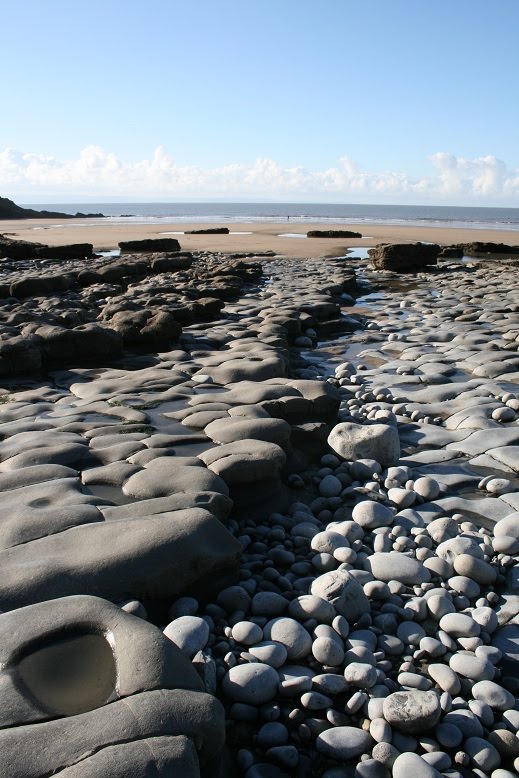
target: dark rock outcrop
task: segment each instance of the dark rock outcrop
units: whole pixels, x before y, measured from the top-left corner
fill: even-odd
[[[445,246],[441,250],[438,258],[461,258],[464,256],[465,252],[463,244],[458,245]]]
[[[307,238],[361,238],[362,234],[354,231],[342,230],[312,230],[307,232]]]
[[[414,243],[407,244],[379,244],[373,249],[369,250],[370,263],[374,269],[381,270],[388,270],[398,272],[415,272],[429,265],[436,265],[438,256],[440,252],[440,246],[436,244]]]
[[[51,362],[61,364],[69,364],[76,360],[116,356],[122,351],[123,342],[120,334],[112,329],[93,323],[89,323],[70,329],[57,326],[45,325],[36,330],[35,336],[39,340],[44,358]]]
[[[150,348],[157,347],[178,339],[182,331],[181,324],[167,311],[158,309],[144,310],[124,310],[116,313],[110,321],[110,326],[122,336],[125,346],[146,347]]]
[[[130,241],[124,241],[119,243],[121,254],[151,252],[173,252],[180,251],[180,245],[177,239],[171,238],[159,238],[155,239],[149,239]]]
[[[10,296],[20,299],[45,296],[53,293],[57,293],[65,291],[71,288],[75,280],[73,276],[68,274],[58,274],[46,276],[27,276],[11,284],[9,292]]]
[[[506,254],[511,255],[519,255],[519,245],[513,246],[501,243],[483,242],[471,242],[473,243],[464,244],[464,253],[469,256],[478,256],[484,254],[497,254],[502,255]]]
[[[77,259],[83,259],[87,257],[91,257],[93,253],[93,245],[88,243],[78,244],[67,244],[53,247],[43,244],[28,241],[14,240],[9,238],[4,235],[0,235],[0,257],[7,257],[11,259],[58,259],[62,260]]]
[[[33,209],[21,207],[8,198],[0,197],[0,219],[4,219],[8,220],[15,219],[44,218],[57,218],[61,219],[80,218],[104,218],[104,214],[100,213],[86,213],[77,212],[74,214],[70,214],[45,210],[39,211]]]

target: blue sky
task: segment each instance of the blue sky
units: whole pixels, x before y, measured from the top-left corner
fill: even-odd
[[[202,197],[359,202],[439,203],[519,206],[519,127],[517,31],[519,27],[519,2],[515,0],[325,0],[189,0],[88,0],[28,0],[1,4],[4,72],[0,129],[0,193],[33,202],[112,198],[126,199],[190,199]]]

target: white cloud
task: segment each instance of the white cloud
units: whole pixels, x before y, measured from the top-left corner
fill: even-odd
[[[137,198],[164,197],[255,197],[332,200],[351,199],[378,202],[391,199],[410,202],[466,202],[486,204],[512,202],[519,194],[519,169],[509,169],[504,162],[492,156],[470,159],[439,151],[428,158],[432,166],[432,175],[420,178],[400,171],[375,172],[361,169],[347,156],[341,157],[334,166],[324,170],[311,171],[302,166],[285,168],[273,159],[259,158],[250,166],[232,163],[215,169],[178,165],[162,145],[156,148],[151,158],[132,163],[125,162],[100,146],[91,145],[82,149],[76,159],[62,160],[44,154],[7,149],[0,153],[0,195],[15,197],[19,192],[37,202],[39,196],[109,196]]]

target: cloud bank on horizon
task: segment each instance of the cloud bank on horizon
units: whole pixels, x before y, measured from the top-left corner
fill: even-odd
[[[484,205],[516,206],[519,193],[519,169],[512,169],[503,161],[491,155],[470,159],[443,152],[434,153],[428,158],[432,168],[431,176],[415,177],[400,171],[370,171],[361,169],[347,156],[341,157],[334,166],[323,170],[310,170],[302,166],[287,168],[270,158],[258,158],[252,165],[232,164],[211,168],[178,164],[163,146],[157,146],[151,158],[133,162],[123,162],[116,154],[96,145],[87,145],[75,159],[61,160],[49,155],[6,148],[0,155],[0,195],[29,197],[36,203],[39,197],[92,197],[171,198],[247,197],[332,201],[348,199],[375,203],[391,201],[461,205]]]

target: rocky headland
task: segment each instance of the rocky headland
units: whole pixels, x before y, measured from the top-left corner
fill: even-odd
[[[18,205],[8,198],[0,197],[0,219],[4,220],[23,219],[43,219],[56,218],[60,219],[83,218],[102,218],[105,216],[101,213],[85,213],[77,212],[74,214],[45,210],[40,211],[23,207]]]
[[[516,258],[468,260],[435,255],[422,266],[405,264],[406,275],[374,267],[353,252],[344,257],[303,261],[268,255],[184,251],[176,244],[124,247],[121,256],[3,258],[0,305],[0,490],[2,494],[0,610],[1,778],[164,776],[379,778],[511,778],[519,769],[519,642],[517,558],[519,542],[519,312]],[[398,249],[375,254],[398,260]]]

